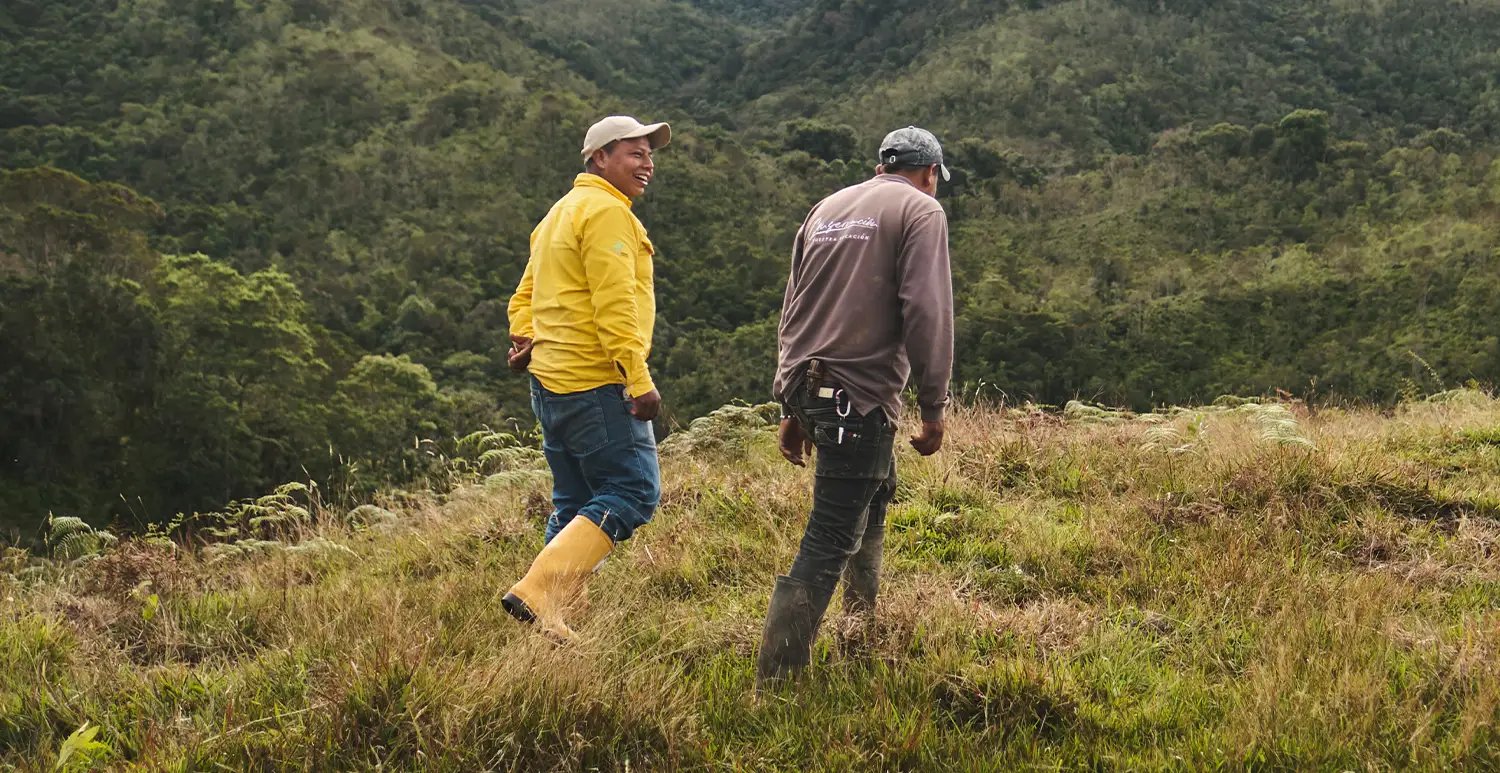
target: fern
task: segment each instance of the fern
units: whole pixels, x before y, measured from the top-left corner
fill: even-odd
[[[744,455],[753,437],[768,430],[776,423],[781,408],[773,402],[754,406],[740,405],[727,405],[691,422],[686,430],[674,432],[661,445],[662,453],[728,453],[734,455]]]
[[[275,551],[282,548],[283,544],[276,541],[252,539],[245,539],[234,542],[212,545],[204,549],[203,553],[209,563],[214,564],[229,561],[245,559]]]
[[[1168,424],[1158,424],[1148,429],[1145,433],[1146,442],[1141,446],[1145,449],[1152,450],[1164,450],[1180,443],[1182,434],[1175,426]]]
[[[486,428],[453,439],[452,454],[442,453],[435,443],[424,441],[422,445],[429,460],[429,482],[435,488],[444,489],[479,482],[485,475],[516,469],[533,469],[545,466],[545,460],[540,449],[525,446],[515,434],[498,432]]]
[[[280,485],[270,493],[256,498],[239,500],[230,503],[220,511],[196,514],[195,519],[199,524],[200,533],[224,541],[254,537],[282,536],[312,523],[314,510],[317,502],[315,489],[304,483],[290,482]]]
[[[546,464],[545,458],[542,452],[537,449],[524,447],[506,447],[490,449],[481,454],[477,460],[480,467],[485,468],[495,464],[504,469],[535,468]]]
[[[389,510],[370,504],[365,504],[355,508],[348,513],[345,519],[350,526],[357,529],[361,528],[378,527],[392,525],[398,521],[398,516]]]
[[[273,496],[284,497],[289,497],[293,494],[298,494],[307,495],[311,494],[311,490],[308,485],[300,482],[293,481],[282,484],[275,489]]]
[[[80,518],[69,516],[57,516],[49,514],[46,543],[50,553],[54,559],[71,562],[78,562],[97,555],[117,543],[118,539],[115,535],[105,530],[95,529]]]
[[[509,488],[524,487],[551,483],[551,472],[544,469],[525,469],[523,470],[508,470],[490,475],[485,479],[484,484],[487,488]]]
[[[1492,398],[1485,391],[1471,387],[1464,387],[1439,392],[1426,397],[1425,402],[1432,403],[1480,405],[1489,403]]]
[[[320,537],[294,545],[281,547],[286,553],[298,555],[325,555],[338,553],[352,556],[356,555],[353,550],[344,545],[325,538]]]
[[[519,445],[518,440],[513,434],[496,432],[485,428],[465,436],[456,440],[455,447],[459,454],[469,450],[474,450],[482,452],[493,449]]]
[[[60,540],[72,534],[93,532],[93,528],[80,518],[69,516],[61,516],[49,515],[48,530],[50,540]]]

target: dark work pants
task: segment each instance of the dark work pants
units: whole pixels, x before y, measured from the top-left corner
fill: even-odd
[[[810,397],[800,388],[789,397],[786,405],[815,443],[815,478],[812,509],[799,550],[787,575],[820,591],[819,596],[828,598],[836,586],[848,560],[859,550],[866,530],[883,530],[887,507],[895,492],[896,478],[893,451],[895,427],[878,407],[865,417],[848,410],[848,416],[840,416],[836,399]]]

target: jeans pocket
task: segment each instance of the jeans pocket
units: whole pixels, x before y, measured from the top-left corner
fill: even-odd
[[[817,450],[815,475],[834,478],[883,479],[889,472],[893,433],[881,417],[843,417],[822,415],[812,417],[811,435]]]
[[[581,457],[596,452],[608,444],[610,439],[605,412],[596,389],[585,392],[569,395],[549,395],[543,398],[546,417],[543,424],[544,433],[551,436],[551,440],[571,454]]]

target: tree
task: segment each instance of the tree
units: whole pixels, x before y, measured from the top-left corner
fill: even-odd
[[[405,356],[369,355],[361,358],[339,383],[334,398],[334,432],[339,448],[364,461],[376,472],[398,481],[404,465],[409,470],[420,461],[415,450],[418,439],[431,436],[438,430],[434,418],[440,406],[440,395],[428,369]]]
[[[22,513],[33,524],[52,507],[99,516],[102,502],[117,495],[130,473],[130,444],[140,431],[155,376],[155,356],[161,335],[149,306],[142,300],[142,283],[155,261],[142,230],[161,214],[154,203],[120,186],[91,184],[51,167],[0,172],[0,395],[0,513]]]
[[[301,466],[317,458],[316,452],[326,445],[326,416],[319,393],[328,365],[317,355],[315,333],[309,325],[307,307],[287,274],[271,269],[244,275],[201,254],[166,257],[158,274],[154,292],[163,333],[159,385],[151,412],[149,467],[159,472],[154,487],[182,507],[209,508],[301,475]]]
[[[853,129],[846,125],[831,125],[815,120],[799,119],[783,124],[784,147],[789,150],[800,150],[824,161],[831,161],[856,158],[857,153],[857,138]]]

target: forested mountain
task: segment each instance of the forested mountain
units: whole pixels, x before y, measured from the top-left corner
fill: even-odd
[[[674,144],[660,155],[657,181],[637,209],[658,245],[660,323],[653,358],[674,423],[735,398],[764,399],[774,352],[774,324],[792,232],[812,201],[869,173],[874,144],[887,129],[916,122],[939,132],[957,174],[942,195],[953,225],[961,382],[1054,403],[1076,396],[1141,406],[1279,389],[1314,398],[1381,400],[1500,375],[1500,325],[1492,311],[1499,290],[1500,2],[1080,1],[1071,2],[600,0],[76,0],[17,0],[0,7],[0,420],[0,522],[31,524],[50,510],[100,519],[128,512],[143,520],[213,506],[303,476],[350,495],[409,479],[445,441],[481,426],[530,428],[523,382],[504,371],[505,303],[524,262],[529,229],[577,172],[577,142],[592,119],[617,110],[674,122]]]

